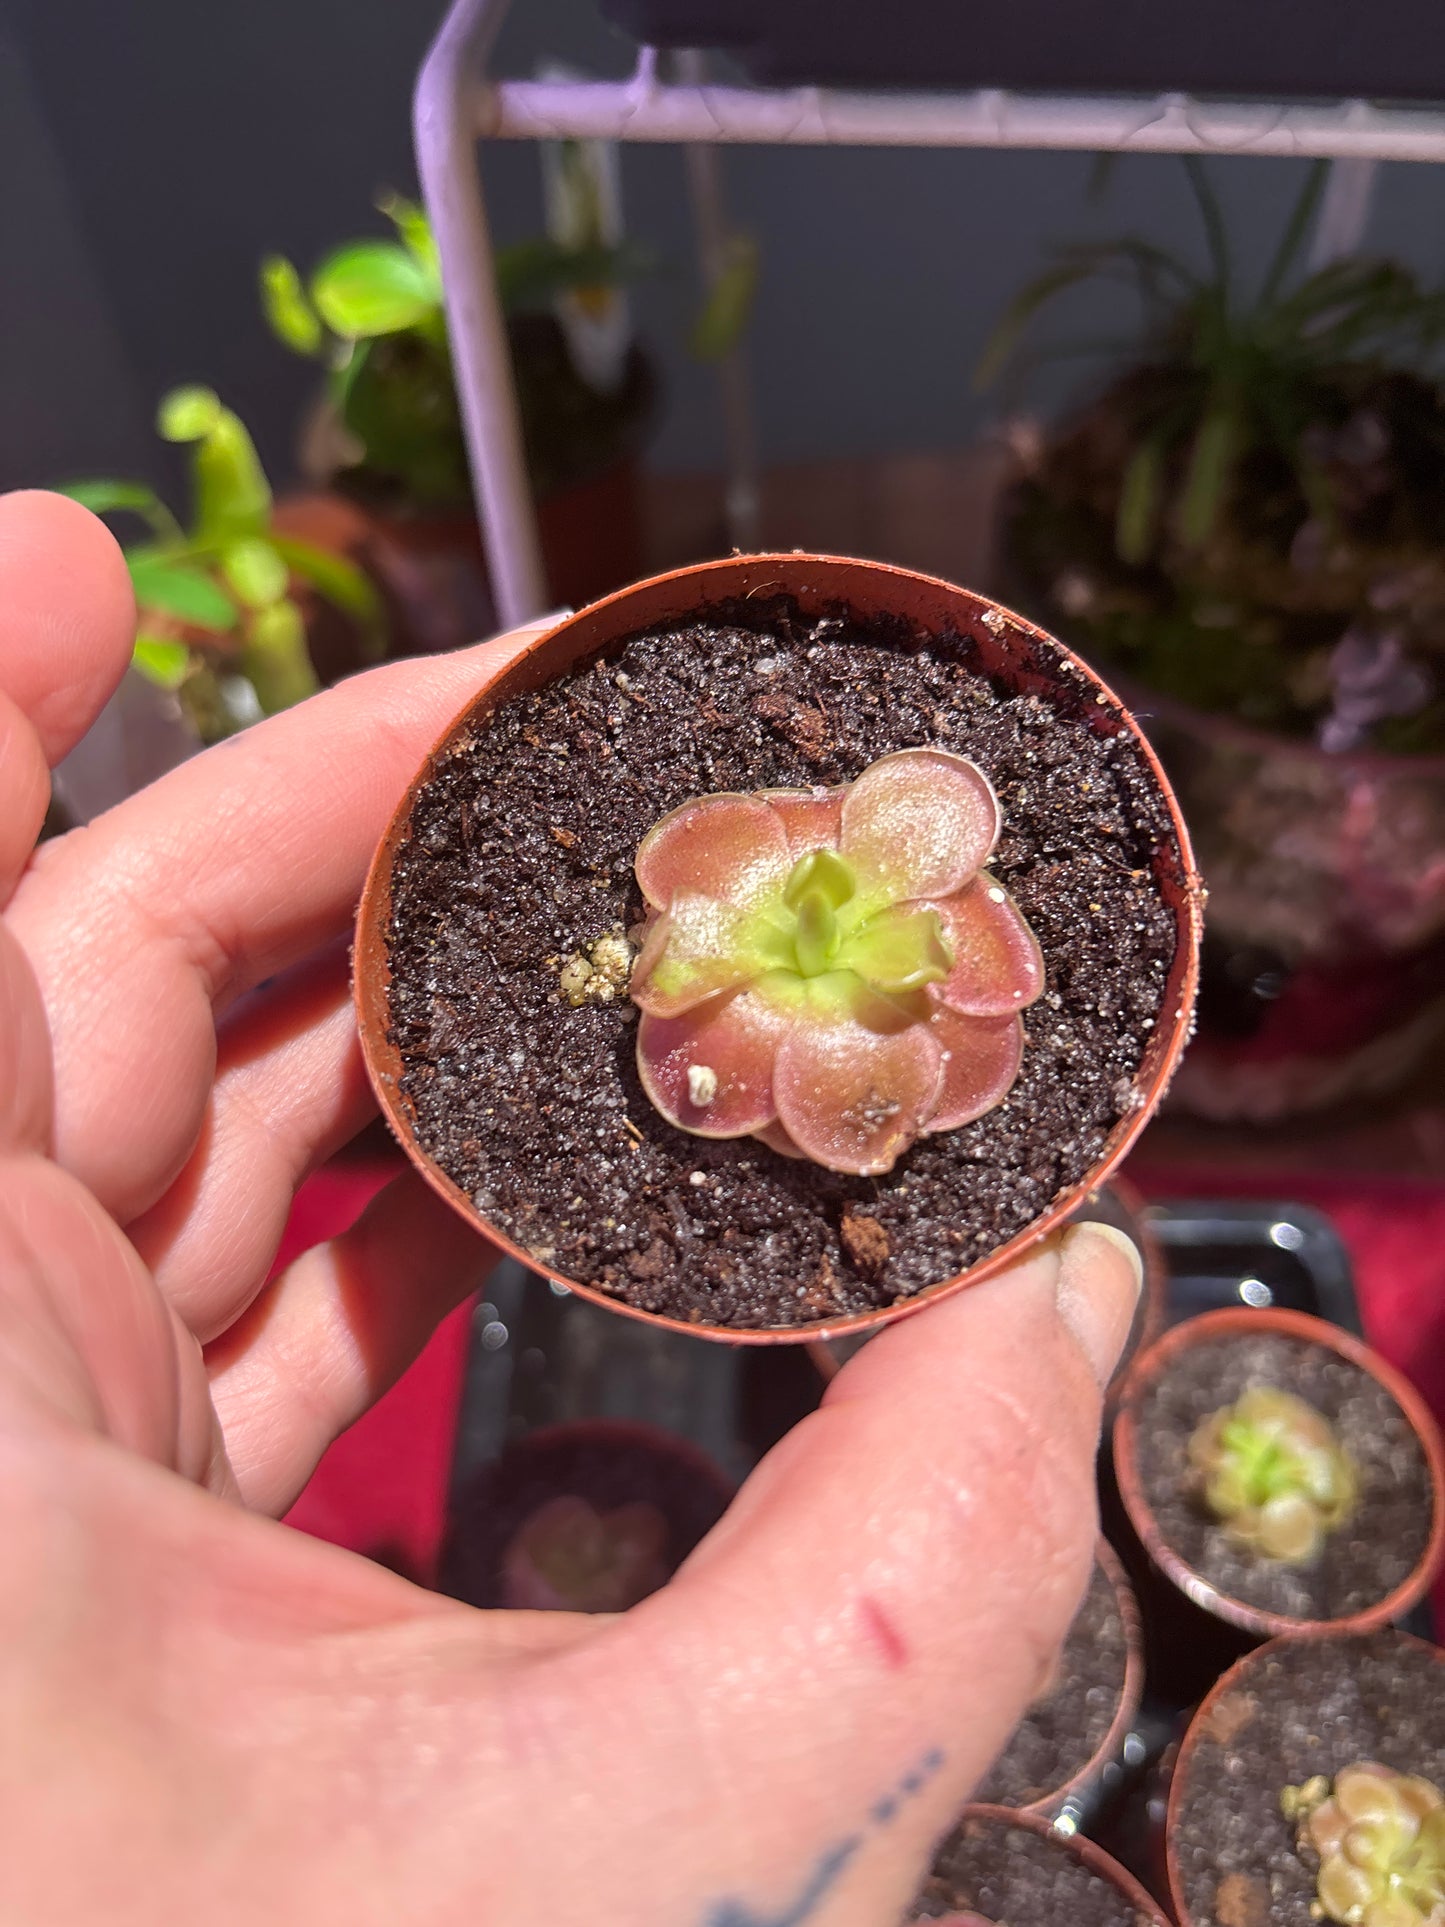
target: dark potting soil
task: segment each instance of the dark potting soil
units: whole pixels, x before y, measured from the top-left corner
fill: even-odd
[[[1308,1620],[1339,1619],[1376,1603],[1408,1577],[1426,1548],[1432,1521],[1432,1489],[1427,1461],[1415,1433],[1394,1398],[1365,1372],[1323,1346],[1276,1333],[1208,1339],[1184,1351],[1144,1395],[1137,1416],[1137,1459],[1141,1485],[1167,1543],[1221,1594],[1259,1608]],[[1200,1419],[1229,1404],[1252,1383],[1281,1386],[1300,1395],[1330,1420],[1360,1474],[1359,1496],[1352,1516],[1327,1537],[1318,1559],[1305,1566],[1291,1566],[1262,1558],[1234,1544],[1188,1489],[1187,1444]]]
[[[1047,1695],[1034,1705],[973,1796],[978,1802],[1016,1808],[1033,1804],[1066,1785],[1086,1767],[1107,1736],[1123,1695],[1128,1651],[1127,1636],[1112,1581],[1102,1565],[1095,1565],[1089,1588],[1064,1645],[1055,1679]]]
[[[1088,1170],[1134,1095],[1133,1079],[1159,1011],[1177,931],[1150,868],[1170,834],[1164,799],[1131,738],[1105,734],[1093,691],[1060,658],[1047,698],[1002,692],[975,668],[968,636],[920,639],[904,626],[803,617],[779,599],[633,637],[616,652],[500,707],[477,739],[443,758],[415,802],[410,837],[395,859],[390,940],[392,1030],[423,1147],[486,1214],[543,1266],[591,1283],[646,1310],[737,1327],[807,1324],[886,1304],[954,1274],[1024,1228]],[[1032,924],[1047,963],[1046,993],[1026,1015],[1023,1071],[1005,1103],[976,1123],[916,1144],[884,1179],[844,1177],[773,1153],[750,1139],[707,1141],[674,1129],[651,1107],[635,1072],[635,1010],[628,999],[570,1007],[558,990],[561,960],[637,923],[644,909],[632,870],[640,839],[664,813],[706,792],[841,784],[896,748],[930,744],[965,753],[988,773],[1002,801],[1004,830],[990,866]]]
[[[940,1849],[912,1917],[915,1921],[938,1919],[960,1909],[975,1910],[996,1927],[1157,1927],[1161,1917],[1139,1909],[1102,1875],[1087,1867],[1059,1837],[1045,1837],[997,1818],[966,1816]]]
[[[1237,1681],[1212,1706],[1180,1781],[1173,1850],[1191,1927],[1311,1927],[1316,1871],[1296,1850],[1294,1827],[1280,1814],[1280,1791],[1320,1773],[1330,1777],[1353,1762],[1375,1761],[1445,1786],[1445,1667],[1434,1650],[1391,1631],[1361,1638],[1274,1643],[1252,1658]]]

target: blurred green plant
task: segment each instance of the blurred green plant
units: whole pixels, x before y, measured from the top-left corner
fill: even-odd
[[[1207,246],[1204,268],[1137,236],[1068,246],[1012,300],[995,329],[977,371],[980,386],[1062,357],[1107,354],[1116,368],[1093,402],[1034,450],[1005,533],[1012,557],[1053,605],[1048,612],[1170,694],[1272,725],[1318,727],[1328,746],[1430,747],[1445,727],[1445,710],[1418,664],[1445,642],[1445,397],[1434,376],[1445,341],[1445,298],[1395,261],[1350,257],[1304,272],[1300,263],[1326,181],[1324,163],[1312,166],[1259,277],[1241,273],[1221,206],[1202,162],[1184,161]],[[1139,330],[1126,338],[1067,338],[1036,350],[1026,346],[1035,319],[1067,292],[1093,282],[1127,285],[1139,299]]]
[[[1394,262],[1359,258],[1334,261],[1295,281],[1293,275],[1324,189],[1326,163],[1313,164],[1256,289],[1242,297],[1221,205],[1198,158],[1184,159],[1208,249],[1208,272],[1196,273],[1179,255],[1137,238],[1123,238],[1062,249],[1060,260],[1022,289],[996,327],[979,366],[979,382],[990,384],[1014,356],[1032,319],[1064,291],[1094,278],[1126,278],[1139,295],[1142,326],[1136,357],[1176,376],[1169,401],[1145,427],[1124,471],[1114,532],[1120,559],[1141,564],[1154,551],[1166,523],[1193,550],[1206,544],[1251,449],[1272,449],[1289,465],[1312,512],[1328,520],[1336,507],[1329,477],[1305,433],[1320,418],[1320,383],[1331,384],[1341,362],[1414,366],[1428,359],[1445,341],[1445,294],[1422,289],[1408,269]],[[1184,453],[1183,465],[1171,479],[1169,458],[1176,449]]]
[[[394,193],[377,202],[395,230],[395,238],[348,242],[324,257],[307,281],[284,255],[269,255],[260,266],[262,309],[275,336],[296,353],[322,361],[328,371],[328,399],[347,442],[350,471],[376,487],[397,492],[415,506],[454,507],[469,500],[469,483],[445,319],[438,251],[424,210]],[[647,270],[649,258],[636,248],[589,242],[576,247],[540,237],[499,250],[495,259],[502,306],[510,317],[544,308],[560,293],[615,287]]]
[[[273,496],[251,437],[238,417],[208,387],[186,386],[171,391],[161,401],[156,426],[165,440],[190,447],[191,511],[186,527],[152,489],[142,483],[100,480],[73,483],[60,490],[98,514],[133,514],[149,527],[150,538],[124,548],[139,615],[133,666],[152,682],[175,693],[204,740],[215,740],[263,714],[274,713],[316,691],[317,681],[307,646],[306,618],[292,592],[295,581],[304,582],[353,621],[367,654],[381,654],[385,638],[380,602],[369,579],[345,559],[282,534],[273,525]]]
[[[260,297],[267,323],[282,344],[326,367],[328,407],[340,434],[339,478],[372,493],[395,496],[418,508],[459,508],[470,500],[470,484],[446,324],[438,250],[425,210],[405,197],[387,193],[377,203],[395,235],[347,242],[326,255],[306,279],[285,255],[269,255],[260,266]],[[573,244],[542,235],[497,250],[494,263],[501,303],[509,324],[529,461],[539,494],[570,479],[573,467],[588,469],[649,406],[652,386],[635,366],[617,397],[589,390],[568,363],[563,344],[536,323],[564,294],[587,299],[635,282],[655,270],[654,258],[642,247],[602,241],[600,213],[594,213]],[[691,326],[690,347],[698,360],[719,360],[737,346],[750,320],[758,277],[758,254],[751,236],[733,235],[725,264]],[[589,207],[584,172],[576,198],[579,208]]]

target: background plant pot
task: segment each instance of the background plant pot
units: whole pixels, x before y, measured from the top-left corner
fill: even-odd
[[[1168,810],[1173,836],[1156,854],[1154,882],[1176,921],[1177,943],[1161,1006],[1127,1107],[1109,1135],[1102,1155],[1080,1182],[1066,1188],[1038,1219],[974,1266],[904,1301],[825,1325],[826,1335],[870,1328],[916,1309],[940,1294],[997,1273],[1064,1221],[1123,1158],[1164,1093],[1191,1030],[1201,898],[1186,831],[1158,762],[1116,697],[1073,656],[1041,631],[1001,612],[986,599],[930,577],[876,563],[796,554],[731,558],[654,577],[591,606],[536,640],[466,708],[438,741],[393,818],[371,868],[359,912],[355,957],[356,1006],[368,1069],[384,1113],[414,1162],[441,1195],[524,1264],[529,1256],[483,1219],[470,1199],[429,1157],[418,1140],[412,1107],[402,1088],[400,1055],[390,1036],[388,934],[393,863],[408,834],[412,803],[441,756],[485,727],[490,713],[512,697],[542,686],[636,632],[740,597],[787,593],[809,615],[849,607],[861,620],[901,618],[925,635],[966,630],[977,650],[977,667],[1012,690],[1053,696],[1069,688],[1089,728],[1135,734]],[[806,1326],[746,1329],[662,1319],[677,1329],[734,1342],[798,1342],[823,1334]],[[653,1316],[575,1279],[563,1279],[571,1288],[626,1315]]]
[[[1120,1920],[1130,1927],[1166,1927],[1166,1916],[1142,1886],[1101,1848],[1083,1836],[1065,1835],[1043,1817],[980,1804],[965,1808],[954,1831],[938,1851],[933,1872],[910,1918],[914,1921],[947,1920],[950,1910],[993,1904],[980,1892],[960,1893],[947,1874],[952,1841],[969,1829],[975,1841],[998,1853],[998,1865],[1005,1865],[1010,1841],[1028,1836],[1030,1856],[1057,1863],[1062,1881],[1076,1880],[1080,1871],[1111,1886],[1121,1902]],[[1074,1917],[1067,1895],[1051,1896],[1041,1882],[1039,1891],[1028,1896],[1037,1912],[1011,1911],[1005,1918],[1038,1921],[1038,1927],[1059,1927]],[[1055,1910],[1045,1914],[1041,1908],[1052,1905]]]
[[[1167,1314],[1168,1268],[1163,1249],[1151,1228],[1145,1199],[1127,1179],[1116,1173],[1081,1202],[1074,1213],[1075,1222],[1100,1221],[1124,1231],[1139,1250],[1144,1266],[1144,1283],[1129,1336],[1111,1382],[1111,1394],[1118,1389],[1133,1357],[1153,1340],[1163,1328]],[[823,1339],[808,1342],[809,1357],[826,1385],[867,1339],[866,1334],[851,1338]]]
[[[290,498],[277,506],[277,531],[351,559],[371,577],[385,602],[391,656],[437,653],[469,645],[496,629],[495,609],[477,520],[473,510],[419,511],[375,502],[335,489]],[[539,532],[550,592],[559,606],[576,607],[634,578],[642,562],[640,474],[636,457],[630,453],[598,471],[555,488],[538,502]],[[329,684],[365,666],[354,624],[312,591],[304,592],[310,651],[320,679]]]
[[[1159,1630],[1159,1644],[1215,1661],[1228,1651],[1229,1638],[1200,1625],[1201,1618],[1234,1632],[1235,1646],[1283,1635],[1314,1638],[1372,1631],[1402,1616],[1424,1597],[1445,1553],[1445,1449],[1428,1408],[1410,1383],[1353,1335],[1323,1321],[1290,1310],[1238,1308],[1211,1312],[1174,1327],[1138,1358],[1122,1390],[1113,1432],[1113,1470],[1129,1524],[1153,1566],[1175,1590],[1174,1611],[1166,1598],[1158,1603],[1166,1622]],[[1390,1395],[1420,1442],[1432,1487],[1432,1512],[1426,1547],[1409,1575],[1373,1605],[1336,1620],[1298,1619],[1223,1595],[1166,1541],[1140,1475],[1137,1444],[1141,1405],[1150,1387],[1184,1352],[1197,1345],[1234,1337],[1257,1337],[1270,1332],[1329,1350],[1372,1378]]]
[[[1015,1810],[1054,1820],[1067,1812],[1072,1830],[1091,1826],[1107,1803],[1112,1783],[1118,1781],[1124,1744],[1138,1713],[1144,1685],[1144,1661],[1142,1631],[1138,1609],[1122,1564],[1107,1542],[1101,1538],[1096,1545],[1096,1567],[1110,1590],[1123,1637],[1125,1652],[1123,1671],[1108,1727],[1087,1760],[1030,1800],[1019,1800]],[[1005,1804],[1018,1799],[1016,1776],[1009,1772],[1009,1757],[1017,1743],[1017,1734],[979,1785],[980,1804]],[[1085,1669],[1089,1663],[1089,1649],[1072,1655],[1073,1632],[1064,1644],[1060,1667],[1061,1674],[1073,1664]],[[1089,1692],[1101,1690],[1097,1677]]]
[[[558,1500],[580,1499],[604,1522],[624,1508],[650,1507],[660,1515],[664,1530],[655,1582],[664,1583],[722,1516],[736,1488],[702,1451],[658,1427],[634,1422],[591,1420],[541,1428],[508,1446],[498,1459],[475,1476],[454,1503],[443,1562],[452,1592],[476,1606],[489,1608],[541,1604],[540,1598],[517,1596],[508,1574],[509,1551],[531,1519]]]
[[[1445,758],[1326,751],[1139,692],[1152,740],[1175,783],[1209,891],[1200,996],[1200,1036],[1175,1087],[1174,1102],[1211,1118],[1265,1121],[1395,1087],[1418,1065],[1422,1051],[1445,1031]]]
[[[1212,1826],[1200,1851],[1211,1891],[1208,1909],[1196,1906],[1184,1834],[1193,1778],[1210,1755],[1229,1778],[1229,1756],[1262,1765],[1265,1784],[1240,1789],[1239,1802],[1267,1825],[1288,1833],[1278,1811],[1278,1791],[1320,1772],[1330,1776],[1361,1759],[1382,1758],[1398,1770],[1439,1774],[1438,1734],[1429,1759],[1414,1760],[1401,1753],[1403,1720],[1445,1705],[1445,1653],[1424,1641],[1392,1630],[1366,1636],[1315,1641],[1277,1640],[1250,1651],[1219,1679],[1193,1714],[1170,1775],[1164,1850],[1169,1893],[1179,1927],[1213,1927],[1228,1920],[1309,1921],[1312,1876],[1301,1875],[1297,1894],[1281,1894],[1278,1865],[1248,1871],[1235,1866],[1216,1877],[1215,1852],[1222,1840],[1221,1829]],[[1282,1705],[1281,1689],[1313,1679],[1323,1703],[1304,1706],[1304,1745],[1288,1748],[1281,1744],[1276,1715]],[[1376,1673],[1394,1677],[1389,1684],[1369,1683]]]

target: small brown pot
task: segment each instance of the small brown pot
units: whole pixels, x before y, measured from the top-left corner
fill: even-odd
[[[921,633],[967,632],[977,649],[978,667],[1012,689],[1027,692],[1055,689],[1063,673],[1096,691],[1100,729],[1133,734],[1168,809],[1174,839],[1156,858],[1155,883],[1176,919],[1178,942],[1157,1021],[1135,1082],[1133,1103],[1116,1125],[1095,1165],[1029,1226],[976,1264],[902,1301],[817,1327],[742,1328],[694,1323],[647,1312],[570,1277],[558,1281],[596,1304],[693,1335],[735,1343],[799,1342],[873,1328],[1003,1270],[1062,1224],[1123,1159],[1162,1099],[1191,1032],[1197,980],[1202,894],[1187,833],[1168,781],[1138,726],[1112,693],[1080,660],[1035,627],[983,597],[934,578],[879,563],[824,556],[762,554],[700,564],[647,579],[582,610],[535,640],[479,693],[439,738],[394,815],[372,864],[359,909],[354,958],[355,1000],[365,1060],[383,1113],[425,1179],[483,1234],[526,1266],[537,1268],[531,1257],[481,1216],[468,1196],[433,1162],[417,1140],[413,1111],[402,1089],[400,1054],[389,1036],[389,962],[385,936],[390,922],[392,870],[398,850],[407,838],[413,801],[443,756],[459,741],[474,737],[501,703],[543,686],[637,632],[739,597],[791,594],[805,614],[823,615],[846,604],[862,619],[903,618]]]
[[[969,1827],[1020,1829],[1046,1843],[1048,1849],[1110,1884],[1135,1917],[1131,1927],[1167,1927],[1166,1915],[1136,1879],[1089,1838],[1059,1831],[1050,1821],[1034,1813],[1018,1813],[1002,1807],[979,1804],[966,1807],[953,1832]],[[957,1917],[916,1911],[908,1917],[915,1922],[934,1920],[940,1924]],[[963,1903],[944,1894],[939,1896],[944,1905],[959,1906]],[[1053,1927],[1056,1918],[1062,1927],[1063,1915],[1050,1918],[1046,1927]],[[945,1860],[949,1843],[945,1842],[938,1859]]]
[[[1445,1692],[1445,1651],[1407,1634],[1392,1630],[1377,1635],[1316,1641],[1274,1640],[1246,1653],[1220,1677],[1195,1710],[1169,1770],[1167,1804],[1162,1841],[1156,1840],[1173,1914],[1180,1927],[1215,1927],[1216,1920],[1265,1918],[1260,1909],[1269,1902],[1270,1890],[1263,1874],[1256,1894],[1241,1893],[1231,1905],[1221,1890],[1209,1912],[1197,1912],[1190,1906],[1181,1855],[1181,1817],[1201,1750],[1207,1745],[1229,1748],[1246,1739],[1249,1755],[1259,1758],[1268,1745],[1253,1723],[1266,1696],[1263,1677],[1283,1663],[1306,1664],[1333,1658],[1340,1673],[1358,1679],[1365,1654],[1397,1653],[1420,1670],[1419,1689],[1436,1706]],[[1315,1722],[1311,1760],[1280,1763],[1280,1787],[1322,1770],[1332,1774],[1352,1762],[1348,1745],[1345,1758],[1332,1757],[1341,1745],[1323,1718]],[[1383,1748],[1366,1746],[1364,1756],[1374,1753],[1408,1773],[1413,1762],[1391,1756],[1388,1749],[1391,1701],[1382,1704]],[[1439,1685],[1431,1692],[1427,1672],[1433,1672]],[[1429,1772],[1429,1763],[1421,1762],[1414,1770]]]
[[[1107,1802],[1109,1769],[1119,1762],[1127,1736],[1136,1721],[1144,1685],[1144,1652],[1139,1610],[1121,1561],[1102,1537],[1096,1545],[1096,1561],[1111,1586],[1126,1645],[1125,1670],[1115,1711],[1108,1729],[1090,1758],[1069,1778],[1016,1810],[1053,1821],[1068,1812],[1075,1828],[1089,1824]]]
[[[1122,1389],[1112,1437],[1115,1477],[1128,1521],[1153,1566],[1195,1610],[1256,1642],[1282,1636],[1311,1638],[1370,1632],[1400,1618],[1425,1596],[1445,1554],[1445,1446],[1429,1409],[1412,1384],[1360,1340],[1328,1322],[1285,1309],[1232,1307],[1213,1311],[1175,1326],[1137,1359]],[[1307,1620],[1268,1610],[1221,1594],[1166,1541],[1143,1487],[1137,1457],[1139,1412],[1144,1395],[1153,1382],[1186,1350],[1214,1339],[1271,1332],[1326,1348],[1373,1378],[1398,1405],[1422,1447],[1433,1488],[1432,1520],[1426,1547],[1411,1573],[1374,1605],[1337,1620]]]

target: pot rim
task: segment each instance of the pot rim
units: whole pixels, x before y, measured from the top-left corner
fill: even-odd
[[[1007,1268],[1063,1224],[1089,1192],[1102,1185],[1122,1161],[1162,1099],[1193,1029],[1204,892],[1177,799],[1152,747],[1124,703],[1075,653],[1032,623],[989,598],[928,575],[879,562],[803,552],[762,553],[715,560],[653,575],[598,600],[538,635],[476,691],[435,740],[399,802],[372,860],[359,903],[353,958],[353,996],[364,1061],[383,1116],[426,1182],[509,1257],[592,1303],[666,1329],[731,1344],[804,1343],[881,1327]],[[407,830],[415,799],[452,743],[480,726],[504,700],[555,680],[579,662],[594,659],[635,632],[719,600],[779,591],[812,597],[820,605],[850,602],[865,583],[878,592],[874,608],[912,614],[915,602],[925,600],[975,635],[985,612],[997,611],[1009,628],[1007,643],[984,631],[1022,684],[1027,673],[1022,643],[1032,638],[1089,686],[1119,732],[1132,735],[1164,803],[1178,872],[1155,880],[1176,920],[1176,947],[1144,1064],[1132,1083],[1137,1102],[1115,1125],[1098,1160],[1030,1224],[967,1268],[894,1303],[815,1324],[745,1327],[698,1322],[650,1311],[547,1267],[490,1222],[420,1146],[400,1083],[399,1056],[387,1035],[387,993],[391,979],[385,941],[393,862]]]
[[[1068,1780],[1021,1808],[1020,1813],[1042,1817],[1054,1823],[1074,1794],[1085,1788],[1120,1748],[1138,1713],[1144,1686],[1143,1624],[1140,1609],[1124,1565],[1102,1533],[1095,1544],[1095,1564],[1102,1568],[1110,1583],[1122,1623],[1126,1645],[1125,1669],[1115,1713],[1108,1729],[1089,1759]]]
[[[1175,1588],[1206,1614],[1262,1640],[1343,1637],[1378,1630],[1416,1605],[1427,1593],[1445,1555],[1445,1442],[1424,1398],[1405,1376],[1355,1334],[1309,1314],[1280,1307],[1251,1308],[1241,1306],[1216,1309],[1177,1324],[1136,1357],[1122,1387],[1112,1431],[1113,1460],[1120,1495],[1132,1527],[1152,1563]],[[1144,1393],[1177,1358],[1196,1344],[1246,1333],[1274,1332],[1324,1347],[1371,1376],[1395,1401],[1421,1445],[1432,1487],[1431,1525],[1424,1548],[1412,1571],[1382,1599],[1344,1618],[1324,1620],[1304,1619],[1248,1604],[1216,1589],[1165,1540],[1139,1474],[1137,1458],[1138,1407]]]
[[[1124,1899],[1156,1927],[1168,1927],[1167,1916],[1162,1906],[1125,1867],[1088,1836],[1061,1828],[1031,1809],[1016,1810],[989,1803],[971,1803],[963,1808],[950,1828],[950,1834],[970,1818],[1016,1826],[1058,1845],[1065,1852],[1083,1863],[1087,1869],[1109,1882]]]
[[[1176,1843],[1183,1792],[1192,1755],[1217,1702],[1241,1680],[1254,1665],[1261,1663],[1281,1645],[1300,1643],[1297,1639],[1278,1636],[1241,1655],[1219,1677],[1192,1712],[1171,1770],[1165,1820],[1165,1868],[1171,1908],[1181,1927],[1194,1927],[1194,1916],[1185,1902],[1176,1853]],[[1411,1633],[1393,1627],[1384,1629],[1403,1645],[1434,1655],[1437,1661],[1445,1661],[1445,1650]],[[1336,1635],[1342,1642],[1368,1635],[1361,1633],[1343,1633]]]

